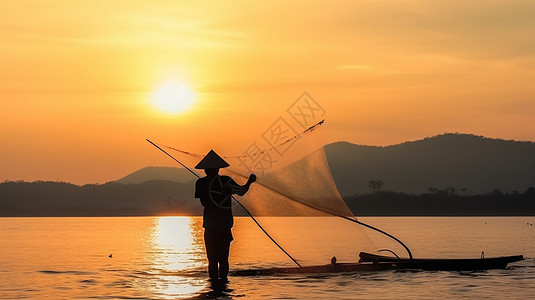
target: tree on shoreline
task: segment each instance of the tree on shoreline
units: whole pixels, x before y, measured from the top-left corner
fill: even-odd
[[[381,180],[370,180],[368,183],[368,187],[370,187],[375,194],[378,191],[380,191],[384,184],[385,183]]]

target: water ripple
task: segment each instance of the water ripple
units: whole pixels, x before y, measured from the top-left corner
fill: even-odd
[[[41,271],[37,271],[37,272],[45,274],[64,274],[81,275],[92,275],[96,274],[94,272],[78,271],[65,271],[47,270],[39,270]]]

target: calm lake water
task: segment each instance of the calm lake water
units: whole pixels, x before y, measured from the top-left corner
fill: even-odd
[[[201,224],[203,219],[196,217],[133,217],[99,218],[0,218],[0,299],[153,299],[208,298],[213,296],[207,277]],[[478,258],[483,250],[486,257],[523,254],[526,260],[511,265],[505,270],[454,272],[395,271],[361,273],[293,275],[257,277],[231,277],[222,298],[265,299],[402,299],[471,298],[520,299],[533,298],[535,287],[535,232],[535,217],[480,217],[476,218],[432,217],[370,217],[359,219],[394,234],[410,247],[415,257],[452,257]],[[237,217],[234,232],[235,239],[231,247],[231,271],[253,267],[291,266],[291,262],[267,239],[249,218]],[[405,255],[402,250],[395,250],[399,254]]]

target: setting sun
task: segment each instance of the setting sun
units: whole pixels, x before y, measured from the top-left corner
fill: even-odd
[[[152,95],[152,102],[159,111],[169,114],[177,114],[182,113],[189,109],[192,105],[194,101],[194,94],[189,88],[184,85],[177,83],[167,83],[158,88]]]

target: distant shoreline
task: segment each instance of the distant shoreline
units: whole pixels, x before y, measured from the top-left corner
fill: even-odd
[[[114,182],[101,185],[76,186],[68,183],[48,182],[8,182],[0,183],[0,217],[70,217],[171,216],[202,216],[203,206],[193,196],[194,182],[180,183],[165,181],[151,181],[139,184],[125,184]],[[427,193],[415,194],[387,191],[380,191],[344,197],[345,202],[356,216],[430,216],[464,216],[468,217],[483,216],[535,216],[535,188],[531,187],[524,192],[504,193],[497,189],[488,193],[477,195],[458,194],[454,189],[432,189]],[[235,205],[233,213],[237,216],[246,216],[245,212]]]

